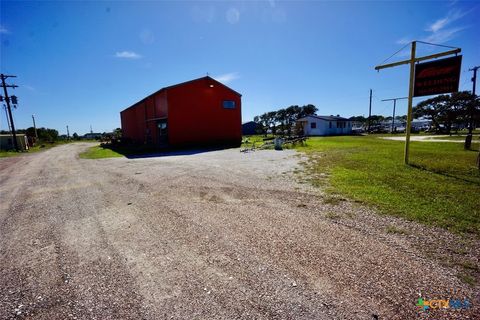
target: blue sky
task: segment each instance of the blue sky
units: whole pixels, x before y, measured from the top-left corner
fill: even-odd
[[[368,115],[369,88],[374,89],[373,114],[391,114],[392,103],[380,99],[405,96],[408,92],[408,65],[376,72],[373,68],[411,40],[422,40],[462,48],[463,60],[460,89],[471,90],[471,73],[467,69],[480,64],[480,3],[456,1],[412,2],[326,2],[304,1],[286,2],[272,1],[187,2],[133,1],[48,2],[0,1],[0,68],[2,73],[18,75],[9,82],[21,86],[11,92],[19,97],[19,107],[13,113],[18,128],[31,127],[31,115],[35,114],[38,126],[54,128],[65,134],[67,124],[71,132],[87,133],[92,125],[95,132],[109,131],[120,126],[119,111],[162,87],[210,74],[242,94],[243,120],[248,121],[258,114],[294,104],[315,104],[319,109],[319,114]],[[442,48],[420,45],[418,55],[438,52]],[[407,48],[389,61],[407,59],[409,52]],[[398,103],[398,114],[407,112],[404,99]],[[0,129],[6,129],[4,110],[0,114]]]

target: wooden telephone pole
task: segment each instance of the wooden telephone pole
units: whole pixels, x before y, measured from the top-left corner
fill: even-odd
[[[410,59],[388,64],[376,66],[374,69],[378,71],[382,69],[399,66],[399,65],[410,64],[409,90],[408,99],[408,109],[407,114],[406,135],[405,148],[404,159],[404,163],[407,164],[409,163],[409,152],[411,127],[412,115],[412,104],[414,91],[415,73],[415,63],[444,56],[455,54],[458,54],[462,49],[458,48],[444,52],[421,57],[416,57],[416,47],[417,41],[412,41],[411,46],[411,55]]]
[[[5,97],[5,101],[7,106],[7,110],[10,122],[10,126],[12,134],[13,140],[13,145],[16,151],[19,151],[18,142],[16,138],[16,134],[15,129],[13,117],[10,104],[10,98],[8,94],[7,88],[10,87],[11,88],[15,88],[19,86],[15,85],[7,85],[5,81],[8,78],[12,78],[17,76],[0,74],[1,81],[1,85],[3,88],[4,93]]]

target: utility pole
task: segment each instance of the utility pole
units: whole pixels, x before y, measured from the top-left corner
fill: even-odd
[[[407,114],[406,135],[404,161],[405,165],[409,163],[409,156],[410,136],[412,116],[412,104],[414,92],[415,70],[415,63],[426,60],[433,59],[448,55],[457,54],[462,51],[459,47],[452,50],[421,57],[416,57],[416,47],[417,41],[412,41],[411,46],[411,55],[410,59],[388,64],[376,66],[374,69],[378,71],[382,69],[399,66],[400,65],[409,64],[410,66],[409,92],[408,99],[408,110]]]
[[[474,100],[476,97],[476,85],[477,71],[480,67],[480,65],[468,70],[473,72],[473,76],[471,80],[472,80],[473,83],[472,94]],[[473,118],[475,105],[474,106],[475,101],[476,100],[472,101],[471,112],[471,121],[469,131],[469,135],[468,133],[467,138],[468,140],[468,136],[470,136],[470,144],[471,146],[472,134],[473,130],[474,120]],[[477,157],[477,166],[480,171],[480,150],[479,148],[479,153]],[[467,144],[467,140],[466,142],[465,144]]]
[[[370,132],[370,127],[371,115],[372,99],[372,89],[370,89],[369,107],[369,115],[367,121],[367,132]]]
[[[8,95],[7,88],[8,87],[15,88],[19,86],[13,85],[7,85],[5,82],[6,79],[10,77],[15,77],[17,76],[0,74],[3,89],[7,106],[8,115],[9,115],[10,124],[13,140],[13,144],[16,151],[19,151],[18,142],[17,142],[15,129],[10,103],[10,99]]]
[[[69,126],[68,125],[66,126],[67,132],[67,140],[70,140],[69,130]]]
[[[469,114],[470,118],[468,132],[467,136],[465,140],[464,148],[467,150],[471,148],[472,139],[473,137],[474,115],[475,104],[476,92],[476,83],[477,71],[479,67],[480,66],[476,66],[468,71],[473,71],[473,76],[471,80],[473,84],[472,93],[473,100],[471,101]]]
[[[35,134],[35,138],[38,140],[37,128],[36,127],[35,119],[34,115],[32,115],[33,123]]]
[[[90,133],[93,134],[93,130],[91,124],[90,127]]]
[[[10,119],[9,121],[8,113],[6,105],[3,105],[3,107],[5,111],[6,119],[8,130],[10,132],[11,132]]]
[[[394,130],[395,118],[396,102],[397,100],[408,99],[408,97],[401,97],[399,98],[395,98],[380,100],[383,101],[393,101],[394,103],[393,107],[393,111],[392,126],[391,131],[393,134]]]

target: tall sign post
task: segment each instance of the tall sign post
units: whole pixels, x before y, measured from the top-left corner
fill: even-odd
[[[414,86],[415,65],[416,45],[416,41],[413,41],[411,47],[410,71],[409,84],[408,104],[407,115],[406,134],[406,138],[404,156],[404,163],[407,164],[409,163],[409,150],[411,129],[412,113],[413,90]]]
[[[421,57],[416,57],[416,45],[418,41],[411,42],[411,55],[410,59],[388,64],[376,66],[374,70],[379,70],[406,64],[410,64],[409,89],[405,147],[404,160],[405,164],[409,163],[410,138],[412,115],[412,105],[413,97],[430,95],[454,92],[458,91],[458,85],[460,76],[461,56],[454,57],[415,65],[419,62],[454,54],[456,55],[462,51],[459,47],[448,51]]]

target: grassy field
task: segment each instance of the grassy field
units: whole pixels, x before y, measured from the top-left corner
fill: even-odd
[[[404,142],[380,139],[376,136],[328,137],[310,138],[305,146],[300,146],[296,149],[304,152],[310,157],[307,164],[310,182],[326,187],[327,192],[338,194],[375,207],[382,213],[394,215],[423,223],[442,227],[457,232],[473,233],[480,237],[480,171],[474,166],[478,151],[464,151],[461,143],[411,142],[411,166],[403,165]],[[473,146],[475,150],[479,148],[478,139]]]

